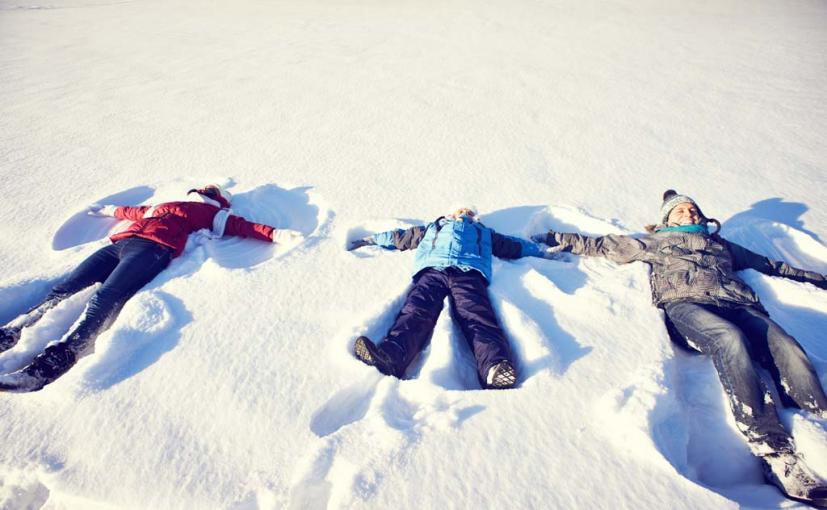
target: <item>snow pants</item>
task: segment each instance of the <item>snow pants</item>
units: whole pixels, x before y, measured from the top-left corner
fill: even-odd
[[[746,437],[754,453],[761,454],[791,448],[791,439],[781,424],[771,397],[757,372],[755,362],[767,369],[772,377],[784,406],[801,408],[823,416],[827,415],[827,398],[812,365],[802,347],[763,311],[751,306],[722,307],[690,302],[677,302],[664,305],[667,317],[692,348],[711,356],[739,428]]]
[[[479,379],[484,382],[488,369],[504,360],[512,361],[510,346],[498,322],[488,297],[487,279],[477,270],[465,271],[452,267],[441,270],[427,268],[419,272],[414,278],[414,285],[388,334],[380,346],[394,361],[396,375],[401,376],[416,357],[428,344],[437,320],[442,310],[445,297],[449,295],[449,302],[456,320],[475,357]]]
[[[173,250],[154,241],[133,237],[121,240],[97,251],[84,260],[63,282],[55,286],[43,302],[21,318],[18,324],[21,328],[31,325],[62,300],[96,283],[102,283],[90,300],[79,325],[70,333],[65,341],[46,348],[47,358],[58,361],[53,368],[61,373],[44,375],[57,377],[70,368],[82,356],[90,351],[97,336],[108,328],[126,302],[139,290],[170,264]]]

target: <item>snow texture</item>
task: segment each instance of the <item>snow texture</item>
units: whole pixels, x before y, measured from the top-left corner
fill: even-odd
[[[351,357],[352,342],[361,333],[380,340],[399,310],[409,284],[413,255],[370,247],[347,253],[347,242],[371,233],[429,222],[458,202],[477,205],[484,223],[502,233],[526,237],[549,228],[595,234],[636,233],[657,219],[662,191],[672,187],[695,198],[708,216],[722,220],[724,237],[798,266],[827,273],[827,172],[827,4],[815,0],[688,2],[647,0],[472,2],[255,2],[0,0],[0,319],[4,324],[37,303],[60,279],[124,224],[85,214],[88,204],[152,204],[182,198],[189,188],[217,182],[234,193],[233,211],[251,220],[300,231],[307,237],[292,247],[193,233],[183,255],[132,299],[90,354],[60,380],[34,394],[0,394],[0,507],[13,509],[210,508],[241,510],[288,508],[573,508],[592,509],[803,508],[767,485],[732,420],[711,361],[673,345],[650,298],[647,267],[565,255],[556,260],[496,261],[489,294],[518,356],[519,388],[496,392],[479,390],[470,351],[445,307],[428,348],[402,381],[382,376]],[[742,277],[756,289],[773,317],[802,343],[827,385],[827,291],[746,270]],[[21,367],[79,319],[92,288],[54,308],[0,359],[3,372]],[[827,477],[827,422],[806,413],[785,409],[783,418],[812,468]]]

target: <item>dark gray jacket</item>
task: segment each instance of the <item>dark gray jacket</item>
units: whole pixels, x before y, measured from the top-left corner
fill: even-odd
[[[768,275],[785,277],[797,281],[811,283],[821,288],[827,288],[827,277],[818,273],[795,268],[785,263],[771,260],[727,240],[716,234],[710,235],[680,232],[657,232],[640,237],[610,235],[599,237],[588,237],[572,233],[549,233],[546,243],[552,246],[559,245],[561,250],[580,255],[605,257],[617,263],[644,262],[651,266],[650,282],[653,301],[656,306],[675,301],[688,301],[720,305],[733,304],[753,305],[763,309],[755,292],[736,275],[736,271],[751,268]]]

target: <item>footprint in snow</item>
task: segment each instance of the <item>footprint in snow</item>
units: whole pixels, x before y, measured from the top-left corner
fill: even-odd
[[[468,406],[444,392],[441,388],[420,383],[417,389],[406,391],[400,380],[376,373],[335,394],[314,416],[311,426],[320,438],[303,460],[291,492],[289,508],[298,509],[346,508],[357,502],[368,501],[376,495],[383,481],[384,474],[389,467],[407,465],[422,436],[431,433],[450,433],[462,427],[464,422],[483,410],[484,406],[474,405]]]
[[[50,497],[50,490],[45,484],[41,482],[35,474],[0,466],[0,470],[3,474],[3,480],[0,484],[0,508],[7,509],[39,509],[44,507]]]

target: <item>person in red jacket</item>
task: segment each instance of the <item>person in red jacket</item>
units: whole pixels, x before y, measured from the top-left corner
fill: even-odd
[[[124,207],[92,205],[88,213],[97,216],[109,216],[134,221],[128,228],[110,237],[112,244],[95,252],[80,264],[65,280],[54,287],[42,303],[0,329],[0,353],[12,347],[19,341],[23,328],[33,325],[49,310],[68,297],[96,283],[102,283],[91,298],[79,324],[62,342],[49,346],[27,366],[13,373],[0,375],[0,391],[37,391],[64,374],[83,356],[91,352],[95,338],[110,326],[128,299],[165,269],[173,259],[182,253],[190,233],[209,228],[217,238],[224,235],[245,237],[268,242],[289,243],[302,237],[298,232],[250,222],[241,217],[231,214],[229,210],[231,195],[216,184],[190,190],[185,201],[166,202],[155,206]]]

